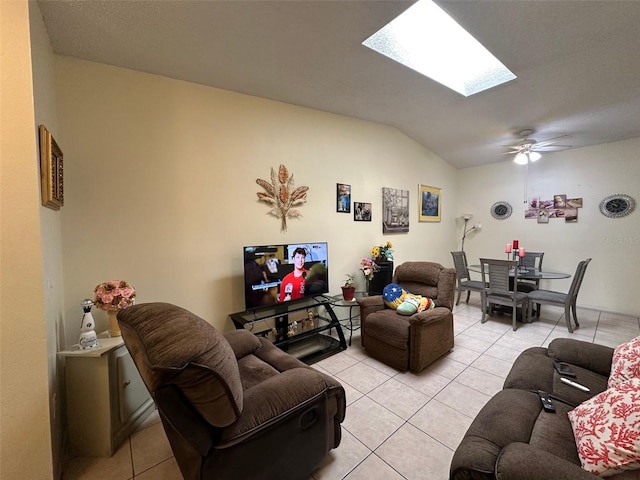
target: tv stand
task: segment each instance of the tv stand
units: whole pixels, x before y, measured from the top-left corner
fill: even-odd
[[[237,329],[247,329],[257,335],[262,336],[272,341],[276,346],[308,364],[314,363],[347,348],[346,341],[340,324],[332,308],[332,299],[324,296],[314,296],[290,302],[280,303],[231,314],[230,317]],[[338,339],[324,333],[336,329]]]

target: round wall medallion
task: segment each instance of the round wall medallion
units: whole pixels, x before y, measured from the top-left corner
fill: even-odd
[[[512,212],[512,207],[508,202],[501,201],[496,203],[492,205],[491,210],[491,215],[495,218],[500,220],[508,218]]]
[[[599,207],[602,214],[611,218],[618,218],[623,217],[629,214],[634,210],[636,202],[633,198],[628,195],[622,194],[613,194],[603,199],[600,203]]]

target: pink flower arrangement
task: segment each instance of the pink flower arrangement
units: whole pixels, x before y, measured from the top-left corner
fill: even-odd
[[[362,257],[360,264],[360,269],[364,275],[367,280],[371,280],[373,277],[375,272],[379,271],[378,265],[371,259],[367,257]]]
[[[113,280],[115,281],[105,282],[100,284],[94,288],[95,297],[94,304],[99,308],[106,311],[116,311],[120,309],[125,308],[135,303],[135,290],[128,282],[120,280]]]

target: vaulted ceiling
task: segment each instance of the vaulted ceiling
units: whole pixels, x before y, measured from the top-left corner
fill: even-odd
[[[391,125],[459,168],[506,160],[504,145],[516,143],[519,130],[534,128],[533,137],[540,141],[560,135],[571,135],[560,142],[578,147],[640,137],[640,1],[490,0],[460,0],[436,2],[505,64],[519,78],[467,98],[361,45],[364,40],[412,5],[414,1],[354,0],[275,1],[147,0],[38,0],[55,53],[174,78]]]

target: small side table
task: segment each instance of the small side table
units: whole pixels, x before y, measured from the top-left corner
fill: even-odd
[[[351,346],[353,332],[361,328],[360,321],[360,314],[359,305],[356,299],[368,296],[368,292],[355,292],[353,300],[344,300],[342,294],[337,295],[330,297],[332,300],[332,307],[338,307],[349,308],[349,312],[348,325],[341,324],[343,328],[344,328],[350,331],[348,345]],[[357,307],[358,309],[357,313],[354,315],[353,309]],[[358,322],[354,326],[354,321]]]
[[[122,337],[109,338],[104,331],[98,337],[98,346],[87,350],[67,350],[58,352],[59,357],[65,357],[65,367],[67,403],[67,416],[70,450],[73,456],[89,457],[111,457],[119,446],[146,418],[155,409],[155,405],[141,378]]]

